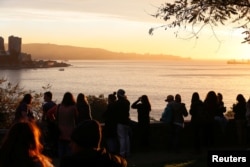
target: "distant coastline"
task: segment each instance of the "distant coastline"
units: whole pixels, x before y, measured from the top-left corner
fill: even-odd
[[[61,62],[49,60],[40,60],[38,61],[31,61],[19,64],[4,64],[0,63],[0,69],[23,69],[28,68],[26,69],[33,68],[45,68],[62,67],[67,67],[72,65],[64,62]]]
[[[250,60],[229,60],[228,59],[227,64],[249,64],[250,66]]]

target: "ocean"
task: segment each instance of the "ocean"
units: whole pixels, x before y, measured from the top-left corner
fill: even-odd
[[[140,96],[144,94],[148,95],[150,101],[152,106],[152,110],[150,116],[157,120],[159,120],[166,105],[165,99],[168,94],[174,95],[178,93],[182,98],[182,102],[186,104],[187,110],[189,110],[191,98],[193,92],[198,92],[203,101],[210,90],[222,93],[225,105],[229,111],[231,107],[236,101],[236,97],[240,92],[248,100],[250,92],[250,65],[246,65],[228,64],[224,62],[188,61],[158,61],[106,60],[71,60],[67,62],[73,66],[64,68],[64,72],[57,68],[26,69],[16,70],[0,70],[0,77],[4,77],[13,83],[19,83],[21,87],[27,90],[34,90],[38,92],[43,92],[42,87],[48,84],[52,86],[50,90],[53,94],[53,98],[57,103],[61,102],[63,95],[66,91],[72,92],[75,97],[81,92],[87,95],[94,95],[98,96],[102,94],[106,97],[111,93],[121,88],[125,90],[129,101],[132,103]],[[131,120],[137,120],[137,113],[135,109],[130,109]],[[190,116],[184,119],[190,119]]]

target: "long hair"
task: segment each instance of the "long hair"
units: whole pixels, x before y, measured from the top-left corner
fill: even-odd
[[[147,95],[142,95],[141,98],[142,103],[147,107],[150,112],[151,110],[151,104],[150,103]]]
[[[74,105],[76,104],[75,100],[72,94],[73,93],[67,92],[66,92],[63,97],[61,104],[65,106],[69,106]]]
[[[9,166],[12,167],[25,165],[28,166],[32,164],[32,158],[34,161],[34,158],[39,160],[43,167],[47,167],[46,162],[50,162],[51,160],[47,157],[42,154],[43,145],[41,144],[40,139],[41,135],[40,130],[35,123],[28,121],[21,121],[12,125],[12,126],[6,135],[3,141],[3,143],[1,149],[0,166],[5,166],[5,167]]]
[[[86,105],[89,105],[88,101],[86,97],[83,93],[79,93],[77,97],[77,99],[76,103],[78,104],[82,104],[82,103]]]
[[[200,96],[199,96],[198,92],[195,92],[192,94],[191,103],[194,103],[200,100]]]
[[[31,102],[32,97],[31,94],[25,94],[21,102],[22,103],[30,104]]]

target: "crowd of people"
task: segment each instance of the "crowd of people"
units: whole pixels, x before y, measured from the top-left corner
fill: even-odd
[[[137,126],[140,143],[143,147],[149,146],[150,128],[150,118],[151,106],[150,101],[147,95],[142,95],[135,101],[131,104],[126,95],[125,90],[120,89],[108,96],[107,108],[103,115],[105,121],[103,126],[96,120],[92,119],[91,108],[87,99],[83,93],[79,93],[76,100],[71,92],[66,92],[63,97],[61,103],[57,104],[52,100],[52,93],[48,91],[44,93],[44,102],[42,106],[43,113],[41,126],[38,125],[33,115],[31,107],[32,98],[31,94],[25,94],[23,98],[17,107],[13,124],[4,138],[0,151],[0,166],[7,167],[23,166],[32,167],[49,167],[53,166],[51,159],[55,156],[59,157],[61,167],[85,165],[90,166],[127,166],[127,159],[130,155],[131,144],[130,109],[136,109],[138,114],[138,119]],[[162,113],[161,121],[168,126],[169,140],[169,149],[173,149],[177,152],[181,150],[181,138],[182,132],[185,127],[184,118],[191,114],[191,124],[193,131],[193,139],[195,151],[200,152],[203,142],[207,146],[213,146],[215,141],[214,134],[215,129],[219,130],[224,134],[227,124],[227,120],[225,116],[226,108],[224,105],[222,94],[209,91],[205,99],[201,100],[198,91],[192,94],[190,109],[186,108],[185,103],[182,102],[180,94],[172,95],[168,95],[165,100],[167,103]],[[246,101],[243,95],[240,94],[236,96],[237,103],[232,106],[239,145],[243,145],[250,141],[250,100]],[[50,148],[50,152],[45,152],[46,148]]]

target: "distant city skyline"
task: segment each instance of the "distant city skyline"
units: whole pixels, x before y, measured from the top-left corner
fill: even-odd
[[[128,0],[124,1],[104,0],[38,0],[34,1],[30,0],[1,0],[0,3],[0,23],[1,35],[5,40],[5,44],[9,36],[13,35],[21,37],[23,44],[32,43],[49,43],[61,45],[67,45],[83,47],[100,48],[116,52],[148,54],[160,54],[173,55],[185,57],[189,57],[193,59],[249,59],[250,44],[241,44],[243,37],[240,31],[235,31],[232,27],[214,28],[220,42],[214,37],[210,29],[204,30],[201,36],[198,40],[193,39],[191,40],[175,38],[174,30],[157,29],[152,36],[148,34],[149,28],[159,26],[166,23],[149,15],[154,13],[159,5],[169,0],[140,0],[136,1]],[[186,37],[185,32],[182,37]]]

